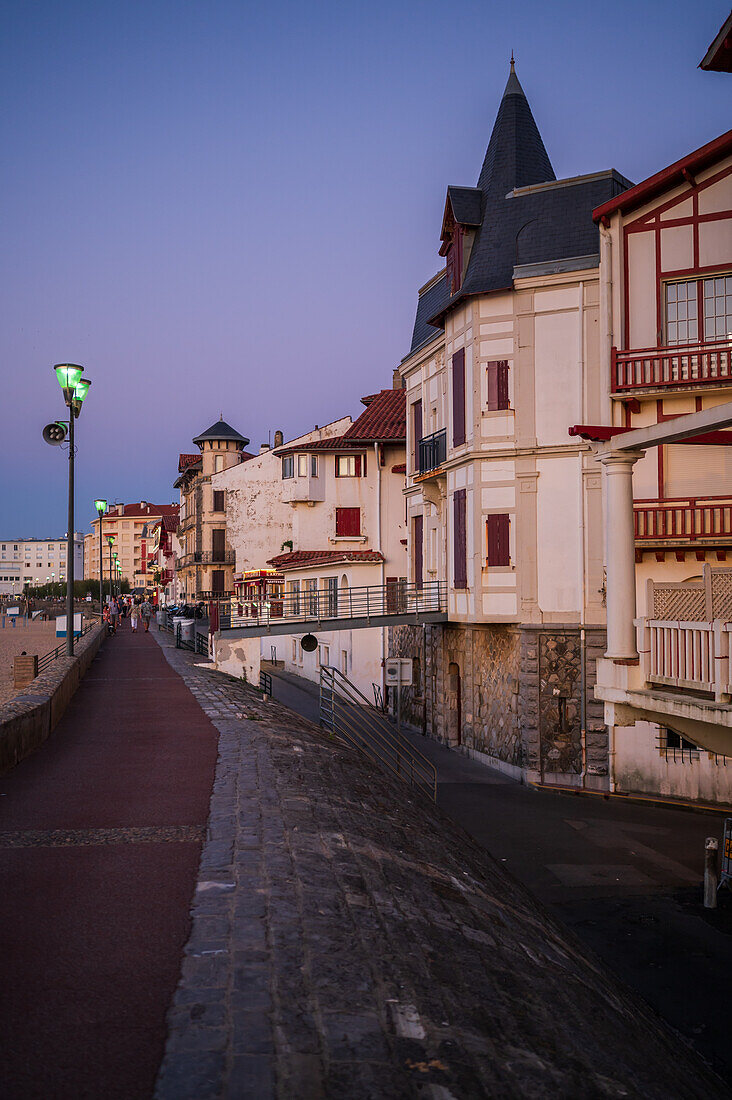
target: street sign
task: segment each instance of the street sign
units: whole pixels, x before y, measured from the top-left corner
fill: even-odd
[[[732,887],[732,818],[725,818],[722,848],[721,870],[719,886],[726,884]]]
[[[411,658],[387,658],[385,662],[385,682],[387,686],[408,686],[412,684],[412,671],[413,663]]]

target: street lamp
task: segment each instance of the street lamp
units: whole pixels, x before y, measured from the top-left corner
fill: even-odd
[[[113,554],[115,570],[115,574],[117,578],[117,582],[119,579],[119,573],[120,569],[119,564],[119,556],[117,552],[114,552]],[[117,594],[119,594],[119,584],[117,584]]]
[[[113,587],[112,556],[112,549],[115,539],[115,535],[109,535],[106,540],[109,547],[109,566],[110,588],[110,601],[113,594]]]
[[[75,447],[74,442],[74,423],[80,414],[83,402],[92,383],[83,377],[83,367],[73,364],[56,364],[53,368],[63,393],[65,403],[71,414],[69,420],[69,468],[68,491],[68,521],[67,534],[66,651],[68,656],[73,656],[74,648],[73,593],[74,589],[74,466]]]
[[[102,526],[103,516],[106,512],[107,508],[107,501],[102,499],[96,499],[94,504],[98,514],[99,522],[99,553],[100,587],[99,591],[100,599],[100,617],[102,613],[103,599],[103,577]]]

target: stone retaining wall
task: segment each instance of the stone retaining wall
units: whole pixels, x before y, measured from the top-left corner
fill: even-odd
[[[0,706],[0,774],[4,774],[41,745],[48,737],[60,720],[84,675],[95,656],[106,633],[106,627],[101,624],[76,642],[74,657],[60,656],[28,686],[26,690]]]
[[[403,691],[402,714],[407,722],[445,744],[464,749],[518,770],[530,781],[579,784],[584,766],[585,785],[605,789],[608,775],[608,741],[601,703],[594,699],[596,659],[605,651],[605,630],[587,627],[585,641],[585,760],[581,734],[581,638],[578,626],[477,625],[451,625],[426,627],[404,626],[390,629],[390,654],[415,659],[414,686]]]

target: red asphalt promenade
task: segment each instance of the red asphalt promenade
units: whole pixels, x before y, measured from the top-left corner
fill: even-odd
[[[151,1097],[164,1046],[165,1015],[178,980],[182,951],[190,930],[189,913],[207,818],[217,752],[217,732],[151,635],[132,634],[128,622],[100,650],[57,729],[41,749],[0,780],[0,1033],[0,1095],[5,1100]]]

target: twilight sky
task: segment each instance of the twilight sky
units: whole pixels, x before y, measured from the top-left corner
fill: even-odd
[[[614,167],[637,182],[730,128],[732,87],[729,76],[696,68],[728,13],[728,0],[669,6],[667,0],[620,0],[610,7],[579,0],[530,0],[512,4],[425,0],[271,0],[267,4],[232,0],[5,0],[0,7],[0,147],[2,151],[1,347],[4,444],[0,485],[2,538],[56,535],[66,530],[66,453],[42,443],[41,427],[66,413],[51,366],[66,361],[81,363],[93,384],[77,427],[77,529],[88,529],[93,499],[174,501],[177,455],[221,413],[258,448],[277,427],[288,437],[360,408],[359,396],[391,384],[391,372],[409,348],[417,288],[437,271],[439,234],[447,184],[475,185],[514,49],[520,77],[558,178]]]

